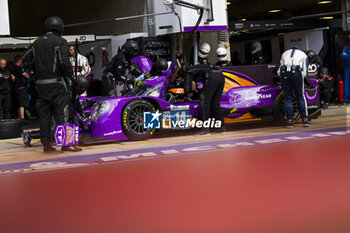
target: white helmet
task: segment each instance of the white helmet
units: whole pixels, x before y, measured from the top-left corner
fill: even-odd
[[[207,43],[203,43],[200,47],[198,54],[199,57],[203,59],[207,57],[209,55],[210,49],[211,49],[209,44]]]
[[[262,50],[262,46],[260,42],[256,41],[254,41],[251,45],[251,54],[255,54],[257,52]]]
[[[217,57],[218,61],[226,61],[227,57],[227,50],[225,48],[221,47],[217,49],[216,52]]]

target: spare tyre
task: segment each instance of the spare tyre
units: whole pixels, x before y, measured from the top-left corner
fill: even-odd
[[[21,133],[23,132],[23,121],[21,120],[11,119],[7,119],[5,120],[0,120],[0,139],[4,139],[17,138],[21,137]]]

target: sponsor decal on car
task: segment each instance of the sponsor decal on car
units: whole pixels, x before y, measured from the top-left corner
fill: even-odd
[[[118,134],[122,133],[122,130],[117,130],[119,131],[114,131],[107,133],[104,134],[104,136],[109,136]]]
[[[272,95],[270,94],[257,94],[259,95],[254,95],[248,96],[244,99],[247,100],[254,100],[263,99],[267,99],[272,98]]]

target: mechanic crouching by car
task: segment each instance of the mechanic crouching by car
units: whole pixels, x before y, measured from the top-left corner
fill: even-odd
[[[225,78],[223,74],[216,67],[208,65],[198,64],[200,65],[188,66],[184,67],[185,93],[188,97],[192,91],[192,86],[193,80],[195,83],[202,82],[203,84],[203,88],[201,92],[199,101],[200,115],[201,120],[204,121],[208,120],[210,116],[210,113],[212,113],[215,119],[221,121],[221,127],[218,132],[226,132],[223,119],[223,114],[221,109],[220,104],[222,94],[225,83]],[[199,133],[201,135],[209,135],[211,130],[207,128],[203,128]]]
[[[52,116],[53,114],[57,124],[66,124],[68,119],[67,88],[63,79],[65,76],[71,79],[73,75],[73,71],[70,63],[68,50],[69,50],[67,41],[61,37],[64,29],[64,24],[62,19],[58,17],[51,17],[46,20],[45,25],[46,33],[34,42],[34,43],[25,53],[23,57],[23,65],[28,68],[34,67],[34,71],[36,75],[36,88],[38,92],[40,104],[39,106],[40,116],[40,120],[41,142],[44,148],[44,152],[52,152],[57,150],[51,145],[51,124]],[[75,151],[74,148],[65,146],[61,148],[61,151]]]
[[[319,84],[320,88],[321,105],[324,109],[328,108],[330,101],[333,89],[334,89],[334,79],[333,77],[329,75],[329,72],[327,67],[323,67],[320,72],[320,79],[318,79]]]
[[[134,76],[138,77],[141,73],[136,67],[132,66],[132,58],[138,55],[139,49],[138,43],[132,40],[128,40],[123,46],[121,51],[115,56],[114,56],[112,60],[103,72],[101,81],[102,85],[102,95],[104,96],[113,97],[117,96],[116,90],[116,86],[117,82],[124,82],[124,83],[128,82],[126,72],[129,70]]]
[[[297,102],[300,114],[302,118],[304,128],[310,126],[308,119],[307,105],[304,94],[304,79],[307,75],[308,69],[308,56],[301,50],[296,46],[295,46],[290,49],[285,51],[281,56],[280,65],[278,72],[281,78],[282,88],[284,92],[285,96],[285,108],[287,120],[287,128],[293,128],[293,90],[297,100]]]

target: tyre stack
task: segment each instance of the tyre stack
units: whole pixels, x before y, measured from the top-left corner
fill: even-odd
[[[22,120],[11,119],[8,119],[4,120],[0,120],[0,139],[4,139],[17,138],[21,137],[21,133],[23,132],[23,126],[24,124]]]

